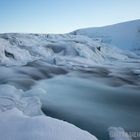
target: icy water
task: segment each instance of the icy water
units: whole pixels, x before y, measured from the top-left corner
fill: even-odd
[[[93,76],[93,74],[81,73],[73,73],[67,75],[59,76],[52,79],[43,81],[38,84],[39,87],[43,87],[47,92],[47,96],[43,96],[42,99],[43,105],[42,110],[48,115],[71,123],[83,129],[88,131],[94,135],[101,140],[109,140],[108,128],[112,126],[117,127],[123,127],[126,131],[130,132],[135,131],[140,131],[140,94],[138,88],[128,86],[128,85],[116,87],[111,86],[106,82],[112,82],[108,79],[104,78],[102,80],[98,77]],[[117,82],[117,80],[113,82]]]
[[[140,61],[139,50],[136,50],[137,54],[132,51],[123,50],[116,48],[112,45],[103,43],[95,39],[77,35],[66,34],[62,35],[24,34],[0,34],[0,41],[1,45],[0,54],[0,96],[2,95],[0,106],[2,110],[6,110],[12,107],[16,107],[24,113],[29,110],[30,115],[37,114],[41,114],[43,111],[46,115],[69,122],[91,133],[101,140],[109,140],[109,136],[108,127],[122,127],[128,132],[140,131]],[[22,98],[31,96],[36,96],[34,102],[33,97],[28,102],[25,102],[25,108],[20,106]],[[40,107],[40,98],[42,105],[42,111]],[[35,105],[37,112],[33,110]],[[132,140],[139,140],[140,138]],[[16,97],[18,93],[19,97]],[[31,109],[29,105],[31,104]]]
[[[137,63],[134,71],[133,67],[125,68],[115,68],[111,67],[109,68],[105,67],[83,68],[79,68],[79,70],[66,70],[65,68],[49,65],[40,61],[36,62],[28,63],[27,65],[23,66],[6,67],[2,66],[0,68],[0,84],[7,84],[14,85],[16,88],[26,90],[32,89],[38,87],[44,89],[48,93],[39,96],[43,105],[42,104],[42,109],[45,114],[49,116],[69,122],[89,132],[94,135],[101,140],[109,140],[109,135],[108,128],[112,126],[115,127],[120,127],[124,128],[127,132],[140,131],[140,85],[139,66]],[[132,140],[139,140],[140,138],[136,138]]]

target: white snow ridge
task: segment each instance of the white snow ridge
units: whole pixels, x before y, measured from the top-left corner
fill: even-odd
[[[16,108],[14,108],[14,109],[6,111],[2,113],[0,112],[1,113],[0,118],[0,139],[3,140],[98,140],[93,136],[88,133],[88,132],[81,130],[75,126],[66,122],[55,119],[42,115],[31,117],[24,115],[21,111]]]
[[[51,118],[44,115],[40,109],[41,108],[41,104],[38,98],[36,97],[25,97],[26,93],[25,93],[21,90],[19,90],[12,86],[8,85],[1,85],[0,88],[0,140],[33,140],[84,140],[97,140],[96,138],[87,132],[80,129],[73,125],[66,122]],[[34,91],[29,91],[32,92]]]
[[[111,44],[116,46],[122,49],[140,49],[140,20],[133,20],[135,21],[131,21],[117,24],[113,25],[111,25],[103,27],[98,27],[92,28],[80,29],[71,33],[72,34],[82,35],[86,35],[97,40],[101,40],[102,42]]]

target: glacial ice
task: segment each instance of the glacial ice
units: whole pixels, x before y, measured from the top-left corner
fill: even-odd
[[[0,63],[6,65],[23,65],[27,63],[25,62],[28,62],[32,60],[33,59],[27,50],[23,50],[15,46],[10,44],[9,42],[5,40],[0,38]],[[6,56],[5,51],[10,54],[13,56],[11,57]]]
[[[122,23],[100,27],[81,29],[74,31],[70,34],[80,35],[84,35],[95,39],[103,42],[109,44],[114,45],[120,48],[120,49],[124,49],[126,50],[130,49],[132,50],[136,49],[140,49],[140,20],[138,19],[139,20],[130,21]]]
[[[86,140],[97,140],[96,138],[87,132],[83,130],[82,130],[75,126],[66,122],[51,118],[44,115],[43,114],[41,110],[41,104],[39,99],[37,96],[38,93],[39,95],[39,91],[41,95],[44,91],[41,89],[31,90],[26,93],[19,89],[17,89],[13,86],[9,85],[1,85],[0,88],[0,139],[3,140],[32,140],[30,139],[37,140],[47,140],[45,139],[52,140]]]
[[[137,87],[140,85],[139,79],[140,71],[139,63],[140,63],[139,51],[136,52],[128,50],[123,50],[125,47],[130,49],[135,42],[134,47],[139,46],[139,32],[135,37],[136,29],[129,29],[127,33],[129,33],[134,30],[133,34],[129,35],[125,33],[121,34],[125,36],[125,40],[120,34],[120,29],[125,26],[115,25],[119,29],[119,33],[115,33],[113,27],[107,27],[108,31],[104,28],[101,28],[101,33],[99,28],[95,29],[78,30],[70,34],[56,34],[58,35],[50,34],[20,34],[16,33],[6,34],[0,34],[0,105],[0,140],[32,140],[30,139],[39,140],[96,140],[96,138],[87,132],[80,129],[73,125],[44,115],[41,109],[40,95],[48,93],[41,87],[30,88],[35,84],[37,80],[45,79],[58,74],[66,74],[69,70],[74,69],[84,70],[85,69],[90,72],[102,74],[111,78],[115,78],[123,83],[132,84]],[[110,128],[109,131],[113,132],[124,131],[122,128]],[[127,137],[120,138],[116,137],[112,137],[112,140],[132,140]]]
[[[24,91],[20,89],[16,89],[15,87],[10,85],[7,85],[3,84],[5,85],[0,85],[0,110],[3,111],[9,110],[15,108],[17,108],[22,111],[25,115],[32,116],[43,114],[41,110],[41,104],[39,98],[38,98],[35,96],[26,97]],[[24,98],[23,96],[24,93]]]
[[[129,51],[124,51],[111,45],[100,42],[82,35],[72,35],[68,34],[60,35],[49,35],[23,34],[1,34],[0,37],[0,47],[1,45],[0,54],[0,61],[2,65],[10,65],[8,66],[17,65],[24,65],[30,62],[41,59],[49,63],[57,65],[69,65],[66,63],[70,62],[74,65],[80,65],[81,62],[83,62],[81,66],[87,66],[102,65],[105,63],[109,63],[113,61],[111,60],[117,60],[126,61],[130,60],[130,57],[139,57],[136,55]],[[9,55],[6,55],[5,52],[9,53]]]

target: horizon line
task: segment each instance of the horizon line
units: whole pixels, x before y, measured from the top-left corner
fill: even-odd
[[[132,20],[129,20],[115,23],[111,24],[107,24],[102,26],[96,26],[90,27],[92,26],[88,27],[81,27],[80,29],[80,27],[77,29],[72,30],[72,31],[61,33],[49,33],[45,32],[47,33],[43,32],[42,33],[40,32],[14,32],[16,31],[10,32],[0,32],[0,34],[41,34],[39,35],[43,34],[41,35],[50,34],[55,34],[53,35],[57,34],[55,35],[60,34],[60,35],[63,34],[67,34],[78,30],[85,29],[96,28],[100,28],[105,27],[112,26],[125,23],[130,22],[132,22],[140,20],[140,19],[136,19]]]

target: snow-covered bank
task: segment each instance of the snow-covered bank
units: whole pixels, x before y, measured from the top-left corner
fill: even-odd
[[[39,98],[38,99],[35,95],[29,96],[26,95],[26,92],[22,92],[24,91],[20,89],[16,89],[14,86],[3,84],[5,85],[0,85],[0,110],[3,112],[7,111],[5,110],[10,110],[14,108],[16,108],[20,110],[26,115],[30,116],[34,116],[43,114],[41,110],[41,104]],[[36,92],[34,94],[37,92],[41,94],[42,94],[46,91],[44,91],[40,89],[36,89]]]
[[[73,125],[66,122],[51,118],[43,115],[32,117],[27,116],[25,115],[19,110],[15,108],[16,109],[9,110],[4,112],[0,112],[0,139],[3,140],[97,140],[96,138],[87,132],[80,129]]]
[[[42,89],[37,89],[24,92],[21,90],[17,89],[13,86],[7,85],[1,85],[0,88],[0,140],[32,140],[30,139],[37,140],[88,140],[97,140],[94,136],[85,131],[84,131],[73,125],[66,122],[51,118],[44,115],[43,114],[41,110],[41,104],[39,98],[35,96],[38,94],[38,95],[45,94],[45,91]]]

